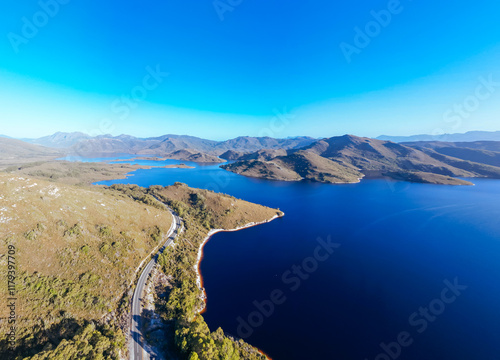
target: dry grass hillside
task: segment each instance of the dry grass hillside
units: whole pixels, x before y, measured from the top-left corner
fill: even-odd
[[[287,155],[287,151],[283,149],[267,149],[263,150],[260,150],[256,152],[248,154],[243,155],[237,160],[253,160],[268,161],[276,157],[281,156],[285,156]]]
[[[48,162],[37,162],[8,167],[3,171],[19,176],[25,176],[72,185],[89,185],[93,183],[106,180],[121,179],[127,178],[129,173],[139,169],[150,169],[150,166],[119,164],[95,163],[69,162],[67,161],[52,161]]]
[[[425,142],[403,143],[402,145],[410,146],[419,149],[432,149],[441,154],[460,159],[494,166],[500,167],[500,141],[470,142],[472,143],[458,143],[440,142],[434,141],[436,142]]]
[[[198,247],[211,228],[232,229],[255,222],[268,220],[281,213],[276,210],[205,190],[192,189],[180,183],[166,188],[156,186],[146,189],[131,185],[115,185],[111,188],[75,186],[0,172],[0,276],[6,284],[8,277],[8,249],[15,248],[16,345],[13,350],[8,348],[7,335],[11,326],[8,321],[10,309],[5,306],[0,307],[0,358],[35,360],[96,359],[122,359],[127,353],[124,332],[137,267],[164,241],[172,219],[164,204],[168,204],[184,217],[186,232],[171,252],[184,254],[171,263],[173,270],[168,275],[182,274],[177,285],[192,288],[185,302],[191,304],[183,319],[194,319],[201,300],[201,292],[196,286],[196,273],[194,269]],[[252,354],[247,359],[260,358],[257,351],[247,344],[227,339],[218,333],[217,338],[224,339],[240,354]],[[11,296],[6,286],[0,288],[0,295],[4,300]],[[197,317],[195,322],[202,324],[202,317]],[[178,324],[185,330],[183,321]]]
[[[201,225],[207,225],[207,227],[219,229],[233,229],[247,224],[251,222],[262,222],[268,220],[279,213],[274,209],[259,205],[235,198],[231,196],[215,193],[211,191],[200,189],[195,189],[179,184],[162,188],[157,188],[157,194],[171,202],[180,202],[201,210],[206,212],[205,222]],[[181,211],[181,217],[183,216]]]
[[[477,163],[441,154],[431,149],[419,149],[391,142],[367,138],[363,138],[349,135],[322,140],[308,147],[307,151],[312,151],[324,157],[346,164],[350,164],[365,171],[378,171],[393,174],[413,172],[419,172],[440,175],[447,177],[481,177],[500,178],[500,168],[481,163]],[[434,180],[443,177],[433,177]]]
[[[81,188],[0,173],[0,272],[2,279],[6,279],[7,261],[7,246],[12,245],[16,247],[17,285],[18,351],[24,355],[39,351],[42,346],[56,346],[65,333],[72,332],[62,322],[97,321],[106,315],[113,317],[119,307],[122,298],[135,278],[135,270],[143,259],[162,242],[162,237],[168,230],[172,221],[170,213],[164,210],[143,204],[111,191],[99,188]],[[2,336],[0,340],[0,354],[5,354],[8,307],[2,306],[0,310],[0,325]],[[0,292],[3,299],[7,298],[7,287],[2,285]]]
[[[172,247],[168,248],[158,259],[163,271],[170,279],[171,287],[168,296],[158,298],[155,306],[161,315],[167,329],[165,336],[155,344],[159,347],[167,347],[169,354],[175,348],[178,352],[181,359],[215,360],[263,360],[267,359],[259,351],[243,341],[225,335],[222,329],[211,332],[200,313],[204,306],[202,298],[203,294],[197,283],[197,272],[198,250],[211,229],[233,229],[258,222],[264,222],[283,215],[281,211],[250,203],[230,196],[199,189],[190,188],[180,182],[168,187],[154,186],[147,189],[132,185],[114,185],[110,188],[135,199],[150,196],[160,199],[171,207],[182,217],[185,230]]]
[[[65,154],[58,150],[37,145],[27,143],[19,140],[0,137],[0,170],[1,170],[9,166],[16,165],[38,161],[45,161],[54,159],[62,156]]]
[[[246,161],[239,161],[229,164],[220,166],[224,169],[240,175],[271,180],[294,181],[298,181],[303,180],[301,176],[289,168],[279,166],[276,162],[272,161],[267,162],[258,160],[248,160]]]
[[[457,157],[447,155],[431,148],[418,148],[381,140],[346,135],[319,140],[300,150],[291,150],[287,156],[279,156],[266,161],[257,161],[253,160],[241,161],[221,167],[227,170],[240,174],[248,176],[279,180],[311,180],[329,183],[351,183],[364,176],[368,177],[379,177],[383,176],[405,181],[439,184],[460,185],[468,185],[472,183],[455,178],[463,177],[468,178],[477,177],[500,178],[500,167],[491,166],[498,163],[499,159],[495,154],[482,152],[472,154],[470,149],[464,157],[464,151],[454,151],[449,153]]]
[[[224,160],[219,159],[217,156],[211,155],[193,150],[187,149],[182,149],[184,150],[179,150],[166,155],[165,156],[166,158],[184,161],[189,161],[201,163],[217,163],[224,162]]]
[[[219,157],[222,159],[233,161],[231,160],[239,160],[240,157],[244,155],[246,155],[246,153],[241,151],[228,150],[220,155]]]
[[[260,177],[265,179],[291,181],[308,180],[330,183],[357,183],[363,176],[359,171],[352,167],[346,166],[328,159],[320,156],[312,152],[300,151],[293,154],[285,156],[279,156],[268,161],[253,160],[249,161],[243,161],[221,166],[225,169],[243,175],[253,177]]]

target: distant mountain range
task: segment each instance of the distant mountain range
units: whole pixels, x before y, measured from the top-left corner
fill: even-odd
[[[481,131],[472,131],[465,133],[448,134],[438,135],[430,135],[422,134],[424,135],[402,136],[391,136],[383,135],[376,138],[379,140],[390,141],[399,143],[404,142],[431,141],[458,142],[490,141],[500,141],[500,131],[493,132]]]
[[[477,177],[500,178],[500,141],[449,142],[439,141],[420,141],[397,143],[390,141],[346,135],[317,140],[309,137],[278,139],[267,137],[241,137],[224,141],[213,141],[185,135],[166,135],[144,139],[126,135],[116,136],[107,135],[92,137],[82,133],[56,133],[56,134],[27,142],[0,137],[0,165],[9,165],[32,161],[53,159],[67,155],[93,156],[105,154],[109,156],[124,153],[142,155],[155,155],[178,160],[218,163],[225,159],[235,162],[221,166],[226,170],[247,176],[279,180],[296,181],[304,179],[330,183],[347,183],[358,182],[363,178],[386,177],[406,181],[443,184],[465,185],[472,183],[459,179]]]
[[[113,136],[108,134],[93,137],[81,132],[58,132],[52,135],[34,139],[20,139],[30,143],[58,149],[64,149],[68,152],[74,152],[80,154],[115,153],[152,154],[165,155],[175,151],[187,149],[194,150],[212,155],[218,156],[227,151],[252,152],[264,149],[298,149],[306,146],[318,140],[311,137],[291,137],[283,139],[276,139],[268,137],[252,137],[244,136],[224,141],[214,141],[186,135],[177,135],[169,134],[157,137],[139,138],[128,135]],[[500,131],[493,132],[479,131],[473,131],[465,133],[434,135],[392,136],[383,135],[376,138],[378,140],[389,141],[400,143],[425,141],[456,142],[500,141]],[[0,137],[11,138],[5,135],[0,135]]]
[[[500,167],[500,141],[478,141],[476,142],[418,142],[402,143],[402,145],[411,146],[422,150],[423,151],[427,151],[427,149],[431,149],[442,154],[464,160],[486,164]]]
[[[309,145],[317,139],[306,137],[299,137],[283,139],[276,139],[268,137],[240,137],[224,141],[213,141],[185,135],[164,135],[159,137],[139,138],[127,135],[114,136],[108,135],[102,135],[94,137],[79,132],[69,133],[58,132],[52,135],[36,139],[25,139],[25,141],[35,144],[53,148],[62,149],[70,155],[91,156],[97,154],[116,154],[120,153],[139,154],[153,154],[163,156],[167,156],[172,153],[181,150],[188,150],[215,156],[219,155],[229,150],[245,152],[257,151],[263,149],[293,149]]]
[[[79,132],[66,133],[62,132],[54,133],[56,134],[35,139],[21,139],[27,142],[47,147],[58,148],[68,148],[78,143],[78,142],[91,139],[92,137],[86,134]]]

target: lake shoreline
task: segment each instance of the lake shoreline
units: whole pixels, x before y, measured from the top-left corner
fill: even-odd
[[[207,235],[199,246],[196,265],[195,264],[195,269],[197,273],[197,278],[196,283],[198,287],[202,292],[202,297],[204,301],[204,305],[203,308],[199,309],[198,312],[200,314],[204,313],[206,309],[206,294],[203,285],[203,279],[200,268],[201,262],[203,258],[203,249],[206,244],[211,238],[214,235],[220,232],[233,232],[242,230],[250,228],[256,226],[272,222],[275,219],[284,217],[284,212],[280,215],[276,214],[272,218],[259,222],[251,222],[243,226],[232,229],[213,229],[209,231]]]
[[[213,229],[209,231],[207,235],[199,246],[196,265],[195,264],[195,269],[197,274],[197,278],[196,283],[198,287],[202,292],[201,297],[203,301],[203,307],[197,310],[198,314],[202,314],[206,311],[207,305],[206,303],[207,297],[205,290],[203,286],[203,278],[201,272],[200,266],[203,259],[203,249],[204,247],[212,237],[214,235],[220,232],[234,232],[250,228],[256,226],[272,222],[275,219],[284,217],[285,214],[283,212],[279,215],[278,213],[271,218],[260,222],[252,222],[240,227],[232,229]],[[265,353],[260,349],[257,348],[258,352],[266,357],[267,360],[272,360],[270,356]]]

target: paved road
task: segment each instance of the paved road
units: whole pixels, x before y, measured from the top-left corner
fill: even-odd
[[[143,336],[141,332],[141,310],[142,312],[141,302],[146,282],[152,270],[156,264],[159,253],[162,253],[174,240],[181,226],[180,218],[171,210],[169,208],[173,218],[173,222],[167,235],[168,239],[155,256],[146,266],[140,276],[132,299],[132,306],[130,326],[129,325],[130,340],[129,344],[130,360],[144,360],[149,359],[149,356],[144,349],[142,341],[143,340]]]

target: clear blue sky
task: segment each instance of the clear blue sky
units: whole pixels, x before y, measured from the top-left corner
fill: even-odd
[[[3,1],[0,7],[0,133],[18,137],[43,136],[59,130],[150,136],[167,133],[189,134],[207,138],[222,139],[243,135],[272,135],[278,137],[301,135],[323,137],[349,133],[366,136],[385,134],[401,135],[478,130],[500,130],[500,3],[496,0],[480,0],[469,2],[419,0],[383,1],[330,1],[253,0],[217,2],[210,0],[129,1],[61,0],[54,6],[56,0]],[[147,77],[155,68],[167,76]],[[355,38],[357,27],[371,35]],[[476,90],[484,81],[491,83],[481,88],[477,99]],[[466,110],[457,108],[467,99]],[[142,89],[144,79],[149,90]],[[126,100],[133,93],[136,100]],[[289,114],[276,117],[276,112]]]

